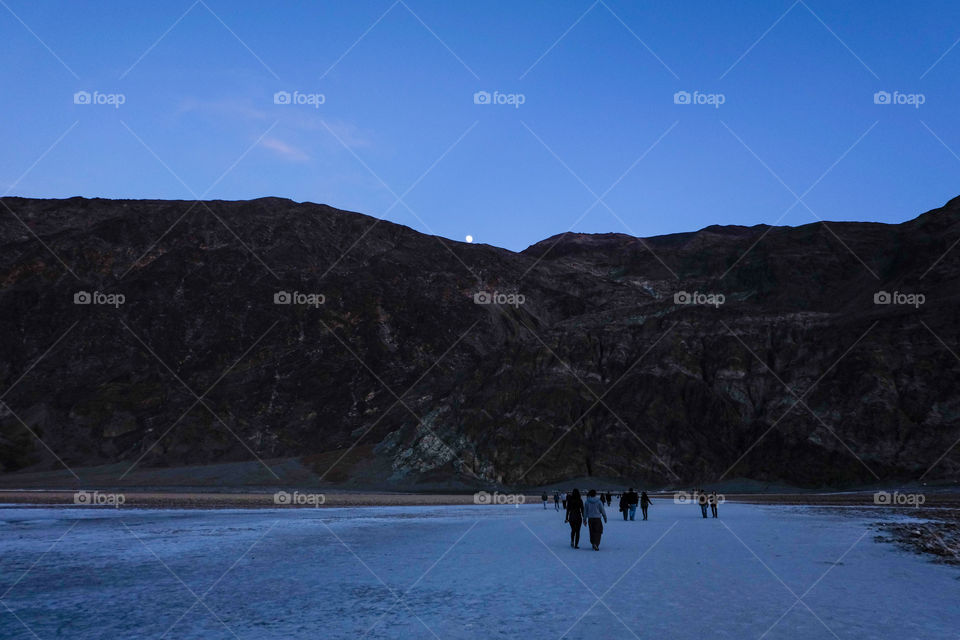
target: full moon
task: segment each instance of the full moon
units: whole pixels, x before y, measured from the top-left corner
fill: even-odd
[[[468,243],[472,243],[473,241],[473,237],[472,235],[468,235],[465,237],[465,241]]]

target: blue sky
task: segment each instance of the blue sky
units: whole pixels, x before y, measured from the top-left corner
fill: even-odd
[[[805,224],[820,219],[901,222],[960,194],[960,125],[954,106],[960,103],[960,3],[943,1],[863,3],[778,0],[747,2],[447,2],[419,0],[354,2],[257,2],[213,0],[152,3],[1,0],[0,16],[3,142],[0,158],[0,193],[35,197],[196,198],[244,199],[270,195],[330,204],[459,240],[470,234],[478,241],[518,250],[561,231],[620,232],[643,236],[694,230],[713,224]],[[477,91],[497,92],[505,104],[475,104]],[[277,91],[297,92],[304,104],[275,104]],[[77,91],[86,91],[108,104],[74,104]],[[875,93],[884,91],[907,104],[875,104]],[[705,104],[676,104],[675,93],[684,91]]]

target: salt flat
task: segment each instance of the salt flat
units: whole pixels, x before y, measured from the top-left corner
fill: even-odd
[[[379,507],[281,510],[156,510],[0,507],[0,637],[12,639],[80,638],[502,638],[956,638],[960,624],[960,570],[874,541],[876,516],[868,509],[724,504],[719,519],[701,519],[697,507],[657,500],[649,521],[624,522],[612,511],[600,552],[591,551],[585,529],[580,550],[572,549],[562,515],[539,504],[518,506]]]

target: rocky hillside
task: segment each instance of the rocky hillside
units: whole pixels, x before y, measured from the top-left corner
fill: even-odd
[[[397,487],[440,482],[531,486],[589,475],[665,485],[743,478],[810,486],[840,486],[894,480],[957,480],[960,466],[960,349],[960,245],[960,198],[904,224],[818,223],[800,227],[709,227],[697,232],[643,239],[618,234],[553,236],[520,253],[424,235],[392,223],[319,205],[272,198],[237,202],[3,199],[0,227],[0,471],[9,474],[108,465],[124,470],[246,461],[296,459],[329,482],[349,483],[361,477]]]

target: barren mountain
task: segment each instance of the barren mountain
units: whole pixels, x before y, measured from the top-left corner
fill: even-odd
[[[709,227],[696,232],[642,239],[620,234],[561,234],[518,252],[424,235],[402,226],[322,205],[272,198],[235,202],[4,198],[0,221],[0,467],[7,485],[28,472],[111,465],[119,481],[125,470],[263,460],[272,470],[292,459],[326,481],[404,487],[438,483],[531,486],[585,476],[667,485],[744,478],[809,486],[841,486],[902,480],[956,481],[960,463],[960,316],[960,198],[903,224],[817,223],[799,227]]]

